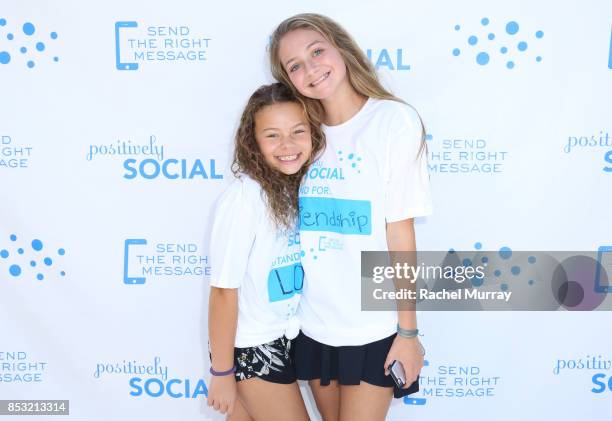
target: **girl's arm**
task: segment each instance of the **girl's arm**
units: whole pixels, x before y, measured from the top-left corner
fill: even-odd
[[[398,335],[394,340],[385,362],[385,374],[389,374],[387,367],[395,360],[401,361],[406,375],[406,384],[403,388],[407,388],[416,380],[424,363],[424,361],[418,336],[413,338],[403,338]],[[387,242],[391,257],[391,263],[394,265],[393,252],[412,252],[416,251],[416,245],[413,218],[390,223],[387,223],[386,231],[387,235]],[[407,310],[401,310],[398,305],[398,322],[400,326],[405,329],[417,329],[416,311],[414,308]],[[413,252],[412,256],[408,256],[410,265],[416,265],[416,259]],[[406,254],[400,258],[403,264],[406,260]],[[408,287],[414,289],[416,283],[411,283]]]
[[[210,346],[212,358],[212,366],[215,371],[225,371],[231,369],[234,364],[234,347],[237,324],[238,302],[237,304],[238,290],[234,288],[223,288],[211,287],[209,299],[209,308],[208,325]]]
[[[209,318],[208,326],[212,368],[216,371],[228,371],[234,366],[234,347],[237,324],[238,302],[238,288],[219,288],[211,286],[209,298]],[[224,414],[232,414],[236,398],[236,381],[233,373],[225,376],[212,376],[208,397],[208,405]]]
[[[256,227],[260,225],[261,216],[257,207],[262,199],[259,195],[259,187],[256,182],[237,178],[217,200],[210,237],[210,244],[214,244],[210,251],[210,258],[214,263],[211,274],[210,284],[208,327],[212,369],[218,372],[231,370],[235,364],[234,353],[238,314],[238,293],[246,274],[250,255],[256,236]],[[208,397],[208,405],[224,413],[231,413],[236,399],[236,379],[234,373],[223,376],[212,376]]]
[[[386,229],[388,250],[391,252],[416,252],[416,245],[413,219],[407,219],[401,221],[388,223]],[[404,329],[417,329],[416,310],[398,310],[398,324]],[[417,262],[407,262],[410,264],[414,264]],[[410,284],[413,286],[416,284]]]

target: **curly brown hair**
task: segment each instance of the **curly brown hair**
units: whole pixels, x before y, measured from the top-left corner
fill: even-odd
[[[235,138],[235,147],[233,161],[231,169],[234,175],[239,178],[241,174],[246,174],[261,185],[270,214],[277,227],[295,228],[295,223],[298,213],[298,196],[300,184],[309,167],[325,148],[325,136],[319,123],[315,123],[306,111],[306,107],[302,100],[297,97],[289,87],[280,83],[275,83],[268,85],[263,85],[254,92],[249,99],[241,117],[240,122]],[[287,175],[269,166],[260,150],[255,138],[255,118],[257,113],[266,106],[287,102],[297,103],[303,110],[310,127],[312,146],[311,156],[296,174]]]

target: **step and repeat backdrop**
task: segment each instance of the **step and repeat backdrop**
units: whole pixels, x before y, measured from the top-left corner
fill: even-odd
[[[151,1],[1,0],[0,15],[0,399],[69,399],[71,418],[81,420],[216,420],[224,418],[205,406],[208,388],[207,307],[212,245],[207,240],[212,204],[231,179],[229,168],[233,136],[242,108],[253,89],[272,80],[266,59],[268,38],[280,20],[300,12],[327,14],[345,26],[373,62],[386,86],[419,110],[425,122],[435,214],[417,221],[417,243],[420,250],[599,250],[600,259],[609,259],[612,239],[612,2],[591,0],[537,1],[321,1]],[[392,404],[388,420],[424,420],[605,419],[612,414],[612,338],[609,334],[610,312],[421,312],[418,319],[427,353],[418,394]],[[302,391],[315,420],[314,402],[306,386]]]

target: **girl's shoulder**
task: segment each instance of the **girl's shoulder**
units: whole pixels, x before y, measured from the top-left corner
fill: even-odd
[[[373,110],[376,114],[377,118],[381,121],[383,127],[387,127],[390,133],[398,132],[413,127],[421,127],[422,123],[419,114],[414,107],[409,104],[395,100],[381,99],[370,99],[374,101]]]
[[[220,196],[217,202],[218,206],[229,205],[227,204],[247,206],[259,204],[262,201],[261,196],[261,185],[246,174],[240,174],[233,179]]]

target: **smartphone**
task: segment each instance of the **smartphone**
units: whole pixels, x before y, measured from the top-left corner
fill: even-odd
[[[131,245],[146,245],[147,243],[146,239],[126,239],[124,249],[124,278],[123,280],[125,284],[143,284],[146,282],[146,278],[141,276],[137,277],[131,276],[129,274],[129,250]]]
[[[136,21],[121,21],[115,23],[115,36],[116,58],[116,68],[119,70],[138,70],[138,63],[124,63],[121,61],[120,44],[121,44],[120,31],[123,28],[135,28],[138,26]]]
[[[394,360],[388,367],[391,376],[398,388],[401,389],[406,383],[406,377],[404,369],[400,361]]]
[[[595,278],[595,292],[600,293],[608,293],[612,292],[612,288],[610,284],[610,276],[612,273],[612,246],[602,246],[598,248],[596,271]],[[606,285],[604,285],[604,279],[607,279]],[[601,272],[605,272],[605,275]]]

